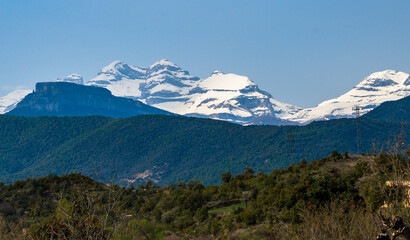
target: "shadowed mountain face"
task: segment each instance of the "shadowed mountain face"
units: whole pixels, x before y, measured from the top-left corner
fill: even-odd
[[[35,91],[24,98],[21,102],[17,104],[16,108],[9,112],[8,115],[25,116],[29,117],[34,116],[86,116],[97,115],[109,117],[129,117],[146,114],[171,114],[167,112],[154,107],[149,106],[139,101],[131,99],[117,97],[113,96],[109,90],[102,88],[82,85],[64,82],[46,82],[44,83],[37,83]]]

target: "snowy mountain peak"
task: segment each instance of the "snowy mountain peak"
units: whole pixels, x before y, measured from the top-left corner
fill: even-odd
[[[108,65],[102,68],[103,69],[99,72],[109,72],[114,70],[112,69],[116,69],[119,68],[124,65],[127,64],[119,60],[116,60],[112,62]]]
[[[408,77],[409,75],[409,74],[402,72],[394,70],[384,70],[386,71],[382,71],[373,73],[366,78],[383,79],[390,79],[400,81],[404,77]]]
[[[120,75],[132,77],[141,76],[145,74],[146,72],[146,68],[135,67],[127,64],[127,63],[117,60],[111,63],[102,69],[100,72],[101,73],[116,75]]]
[[[54,81],[59,82],[69,82],[79,84],[83,84],[83,77],[81,75],[74,73],[71,74],[63,78],[58,78]]]
[[[386,71],[376,72],[363,79],[363,80],[355,87],[359,89],[368,87],[373,88],[377,88],[375,89],[380,88],[397,85],[408,85],[410,80],[409,79],[409,74],[406,73],[393,70],[384,70]]]
[[[90,80],[87,85],[94,85],[103,87],[112,83],[113,82],[130,79],[134,80],[135,79],[146,79],[147,70],[146,68],[142,68],[129,65],[127,63],[117,60],[104,67],[99,71],[98,76]]]
[[[208,78],[203,80],[199,83],[199,87],[204,88],[202,89],[223,90],[239,90],[244,89],[250,86],[254,86],[257,85],[248,78],[248,77],[230,73],[231,74],[224,74],[221,72],[217,72],[219,73],[213,74]]]
[[[210,76],[214,75],[223,74],[225,74],[223,72],[219,70],[214,70],[216,71],[212,72]]]
[[[149,67],[149,74],[156,74],[164,72],[175,71],[184,71],[179,66],[173,63],[168,60],[164,59],[161,60],[155,63]]]
[[[150,68],[154,68],[158,66],[168,67],[179,68],[181,68],[172,62],[166,59],[162,59],[158,61],[151,65]]]

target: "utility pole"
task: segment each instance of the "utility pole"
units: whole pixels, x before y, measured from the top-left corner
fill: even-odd
[[[356,115],[357,132],[357,153],[359,154],[361,153],[361,149],[360,132],[360,110],[362,109],[358,104],[351,109],[355,112],[352,114]]]

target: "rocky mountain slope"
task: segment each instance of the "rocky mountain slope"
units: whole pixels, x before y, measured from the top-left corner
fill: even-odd
[[[304,109],[292,115],[283,116],[284,119],[301,123],[306,123],[317,120],[325,120],[338,118],[353,117],[353,107],[358,106],[361,108],[361,114],[364,114],[372,110],[383,102],[401,99],[410,95],[410,77],[407,73],[391,70],[382,71],[374,73],[365,78],[350,91],[336,98],[325,101],[313,108]]]

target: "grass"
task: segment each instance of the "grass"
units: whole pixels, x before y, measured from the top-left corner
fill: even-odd
[[[217,208],[212,209],[208,211],[209,214],[222,215],[226,215],[232,213],[232,212],[240,207],[242,208],[246,208],[246,205],[243,203],[237,203],[239,204],[235,204],[228,206]]]

